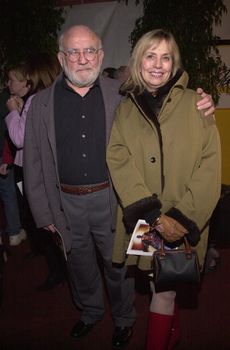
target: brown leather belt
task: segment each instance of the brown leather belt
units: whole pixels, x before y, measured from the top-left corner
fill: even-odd
[[[109,181],[107,181],[96,185],[77,186],[71,185],[61,184],[61,190],[66,193],[79,195],[83,195],[88,194],[99,191],[108,187],[109,187]]]

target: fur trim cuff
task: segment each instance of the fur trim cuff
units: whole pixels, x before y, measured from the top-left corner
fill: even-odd
[[[184,215],[181,211],[176,208],[172,207],[172,208],[168,210],[169,211],[164,214],[175,219],[176,220],[183,226],[188,230],[188,235],[187,233],[186,237],[191,245],[193,246],[197,245],[200,239],[201,232],[200,231],[196,223]]]
[[[133,203],[125,208],[124,207],[123,214],[123,220],[127,230],[129,234],[130,233],[132,232],[138,220],[139,219],[143,219],[151,225],[156,219],[160,216],[161,212],[160,210],[162,206],[160,201],[155,193],[151,197],[147,197],[137,201],[137,202]]]

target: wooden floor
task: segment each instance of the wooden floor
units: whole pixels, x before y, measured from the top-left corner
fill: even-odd
[[[79,317],[80,313],[73,305],[67,282],[48,292],[38,292],[35,287],[45,280],[47,272],[45,262],[42,256],[38,256],[29,261],[22,258],[28,249],[28,242],[24,241],[20,246],[10,248],[10,255],[4,267],[4,282],[3,299],[0,308],[0,350],[110,350],[113,330],[113,324],[109,312],[108,302],[105,297],[106,309],[104,319],[94,327],[88,336],[79,341],[72,340],[69,335],[70,330]],[[193,289],[185,291],[179,295],[182,338],[177,350],[230,350],[230,249],[220,249],[221,260],[216,270],[205,275],[198,297],[194,298]],[[136,300],[137,320],[134,327],[134,334],[125,350],[145,350],[145,333],[148,311],[149,297],[140,279],[137,284]]]

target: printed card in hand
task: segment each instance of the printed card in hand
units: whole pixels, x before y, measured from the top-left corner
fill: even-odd
[[[152,256],[154,251],[160,248],[160,246],[161,240],[158,232],[154,229],[150,231],[149,230],[149,224],[147,224],[145,220],[140,219],[137,223],[133,232],[131,238],[127,251],[127,254],[134,255]]]
[[[67,261],[67,255],[65,245],[61,234],[60,231],[59,232],[55,226],[56,231],[54,232],[56,233],[51,233],[52,236],[56,244],[63,254],[66,261]]]

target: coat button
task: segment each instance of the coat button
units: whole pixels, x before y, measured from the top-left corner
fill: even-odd
[[[150,162],[155,163],[156,162],[156,158],[155,157],[151,157],[150,160]]]

